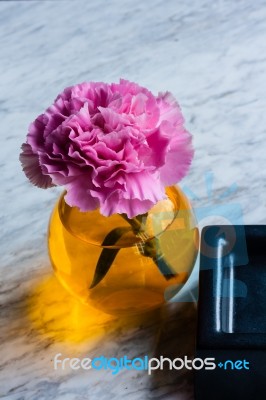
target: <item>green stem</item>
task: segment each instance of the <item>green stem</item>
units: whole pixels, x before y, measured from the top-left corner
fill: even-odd
[[[131,219],[125,214],[120,215],[130,224],[131,228],[116,228],[109,232],[102,243],[102,246],[114,246],[123,235],[131,229],[137,237],[141,239],[140,245],[138,246],[139,250],[143,256],[150,257],[154,262],[163,276],[168,280],[176,276],[173,272],[171,268],[164,259],[163,254],[158,252],[159,246],[158,239],[155,238],[148,240],[143,229],[143,219],[147,219],[147,214],[143,214]],[[105,277],[111,266],[120,248],[103,248],[96,266],[95,273],[91,284],[90,289],[94,288]]]

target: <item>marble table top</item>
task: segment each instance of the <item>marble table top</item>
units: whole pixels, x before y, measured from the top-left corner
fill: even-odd
[[[169,90],[178,98],[187,121],[186,127],[193,133],[196,153],[191,171],[181,184],[191,198],[200,226],[221,220],[226,223],[265,224],[265,191],[266,181],[265,154],[266,98],[265,93],[266,71],[266,1],[199,0],[191,3],[185,0],[153,1],[130,0],[92,1],[83,0],[71,1],[0,1],[0,50],[1,188],[1,212],[0,321],[0,398],[8,400],[94,400],[115,399],[142,400],[146,399],[183,400],[193,399],[193,375],[187,371],[156,371],[150,376],[144,371],[122,371],[115,376],[108,371],[91,371],[53,370],[53,359],[59,352],[65,357],[96,357],[103,354],[109,357],[135,357],[164,355],[173,358],[184,355],[193,356],[195,337],[196,306],[194,302],[183,302],[181,294],[173,303],[154,313],[125,320],[108,318],[104,319],[96,312],[78,304],[61,287],[53,276],[46,249],[46,231],[50,212],[60,192],[57,188],[46,191],[32,187],[23,175],[18,159],[21,144],[24,140],[29,123],[44,110],[64,87],[83,81],[116,81],[121,77],[138,82],[155,92]],[[197,266],[183,294],[197,285]]]

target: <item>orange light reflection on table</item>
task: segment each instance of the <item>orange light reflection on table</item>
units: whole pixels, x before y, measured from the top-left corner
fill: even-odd
[[[47,278],[37,285],[31,292],[27,302],[27,315],[35,330],[46,338],[50,338],[55,342],[62,342],[79,343],[98,340],[109,335],[114,335],[122,329],[127,330],[133,329],[140,325],[148,325],[156,323],[160,318],[160,312],[157,310],[144,314],[125,318],[108,315],[96,309],[81,303],[75,298],[70,295],[60,284],[54,276]]]

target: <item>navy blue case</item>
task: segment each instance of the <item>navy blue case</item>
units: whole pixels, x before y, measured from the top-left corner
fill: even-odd
[[[215,226],[205,227],[202,232],[201,239],[200,270],[198,312],[198,323],[196,349],[196,357],[203,358],[215,358],[216,369],[210,370],[202,369],[195,371],[195,400],[262,400],[266,398],[266,226],[229,226]]]

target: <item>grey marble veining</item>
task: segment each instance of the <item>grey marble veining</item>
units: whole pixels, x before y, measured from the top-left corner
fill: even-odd
[[[25,137],[29,123],[46,108],[64,87],[87,80],[117,81],[121,77],[138,82],[155,92],[169,90],[178,98],[186,118],[188,128],[194,133],[195,158],[189,175],[182,183],[186,190],[195,192],[193,204],[200,220],[200,209],[207,207],[215,210],[215,206],[225,205],[232,223],[237,217],[229,204],[237,203],[243,215],[243,223],[265,224],[265,189],[266,183],[265,154],[266,98],[265,93],[266,71],[266,1],[199,0],[194,2],[179,0],[145,2],[138,0],[84,1],[0,1],[0,50],[1,192],[0,343],[0,398],[11,400],[74,400],[117,399],[142,400],[150,399],[181,400],[193,399],[193,378],[185,371],[158,371],[149,377],[145,371],[124,371],[114,377],[107,371],[54,371],[52,363],[54,355],[61,352],[65,357],[105,356],[122,356],[165,355],[171,357],[193,354],[196,312],[193,303],[181,304],[175,303],[155,314],[126,321],[116,320],[100,320],[96,312],[86,310],[67,295],[52,275],[46,248],[46,228],[51,210],[60,191],[56,189],[45,191],[32,187],[22,173],[18,160],[19,148]],[[233,183],[236,187],[228,197],[220,197]],[[215,220],[215,212],[210,213],[201,224]],[[196,281],[196,268],[191,285]],[[212,170],[213,184],[210,175],[205,174]]]

